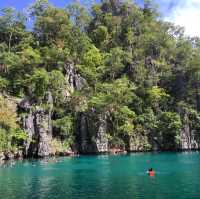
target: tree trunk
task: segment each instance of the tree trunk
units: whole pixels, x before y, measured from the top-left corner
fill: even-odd
[[[8,45],[9,49],[9,54],[11,51],[11,42],[13,33],[11,32],[9,36],[9,47]]]

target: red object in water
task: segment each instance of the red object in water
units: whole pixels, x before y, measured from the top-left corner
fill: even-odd
[[[153,171],[149,171],[148,175],[151,177],[154,177],[155,176],[155,172]]]

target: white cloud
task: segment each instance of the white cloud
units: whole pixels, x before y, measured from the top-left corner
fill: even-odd
[[[185,29],[185,31],[186,35],[193,36],[199,36],[200,38],[200,0],[180,0],[171,10],[167,17],[166,16],[165,20],[170,21],[176,24],[177,25],[183,26]]]

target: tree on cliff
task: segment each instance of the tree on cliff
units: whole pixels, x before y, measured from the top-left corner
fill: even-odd
[[[44,102],[44,98],[47,92],[51,92],[54,103],[52,117],[55,130],[54,136],[60,139],[69,140],[70,144],[76,140],[77,118],[79,114],[106,114],[109,125],[107,134],[113,145],[120,142],[127,146],[127,140],[137,135],[146,135],[152,138],[156,137],[163,149],[174,148],[178,147],[180,143],[180,135],[184,128],[184,124],[187,118],[187,124],[193,132],[198,132],[199,126],[193,123],[199,123],[200,97],[200,45],[199,38],[186,38],[182,29],[161,19],[151,0],[147,1],[143,9],[131,1],[105,0],[86,9],[81,5],[76,3],[63,8],[54,7],[46,0],[38,0],[29,8],[30,16],[33,20],[33,29],[27,30],[26,26],[26,17],[10,8],[2,9],[0,16],[0,92],[5,95],[10,95],[14,97],[29,98],[34,105],[49,108]],[[19,131],[21,125],[17,123],[17,117],[20,113],[9,109],[5,110],[3,108],[7,107],[7,102],[2,96],[0,102],[2,115],[0,117],[1,150],[9,143],[15,145],[18,139],[25,139]],[[67,75],[66,67],[70,62],[73,67],[74,77],[69,70]],[[77,77],[83,82],[84,87],[77,86]],[[8,119],[3,119],[8,113]],[[69,87],[76,84],[73,89]],[[10,140],[15,138],[15,142]]]

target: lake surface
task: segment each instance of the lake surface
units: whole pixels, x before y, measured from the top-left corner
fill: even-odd
[[[191,152],[189,153],[142,153],[118,156],[87,156],[53,159],[48,162],[43,160],[39,161],[30,161],[16,162],[14,166],[0,167],[0,199],[200,199],[200,152]],[[146,171],[149,167],[153,167],[156,171],[156,177],[151,177],[147,176]]]

